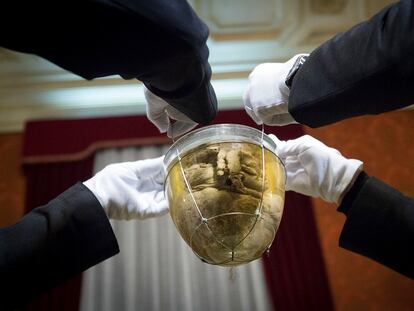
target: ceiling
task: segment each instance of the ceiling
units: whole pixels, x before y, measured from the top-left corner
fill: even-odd
[[[248,74],[258,63],[267,62],[283,61],[300,52],[309,52],[336,33],[347,29],[370,16],[391,1],[369,0],[254,0],[192,0],[190,2],[201,17],[209,26],[211,34],[208,44],[210,49],[210,61],[213,71],[213,82],[221,109],[242,108],[242,95]],[[36,56],[19,53],[0,48],[0,132],[17,132],[22,130],[26,121],[30,119],[77,118],[135,114],[145,114],[145,103],[141,84],[135,80],[124,80],[116,76],[90,81],[86,81]]]

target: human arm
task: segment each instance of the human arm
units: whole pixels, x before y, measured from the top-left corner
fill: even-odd
[[[322,126],[355,116],[369,114],[376,114],[400,108],[414,103],[414,36],[410,35],[414,32],[414,0],[403,0],[385,8],[375,16],[343,33],[337,35],[323,44],[309,55],[292,77],[290,89],[286,86],[285,81],[297,56],[284,63],[268,63],[257,66],[250,76],[245,96],[246,111],[251,106],[260,121],[270,125],[282,125],[295,122],[314,127]],[[265,87],[271,80],[271,87]]]
[[[209,52],[206,43],[208,32],[207,26],[200,20],[185,0],[158,0],[154,1],[132,0],[112,0],[55,2],[47,0],[22,4],[14,2],[4,3],[0,12],[1,46],[23,52],[36,54],[86,79],[91,79],[113,75],[119,75],[125,78],[135,78],[144,82],[148,89],[197,123],[208,123],[213,119],[217,111],[217,104],[214,92],[210,84],[211,70],[208,60]],[[18,22],[19,26],[10,31],[10,27]]]
[[[0,290],[1,294],[0,309],[5,310],[13,309],[19,306],[56,285],[119,252],[118,244],[107,217],[95,196],[82,184],[78,183],[67,190],[44,206],[35,209],[27,214],[17,223],[11,226],[0,229]]]
[[[277,144],[277,151],[285,165],[287,174],[286,189],[339,204],[338,210],[344,213],[347,217],[339,242],[340,246],[375,260],[409,277],[414,279],[414,250],[412,246],[414,242],[414,200],[407,197],[374,177],[369,177],[362,169],[362,162],[345,158],[336,150],[307,135],[294,140],[286,141],[279,141],[275,136],[270,135]]]
[[[364,173],[361,173],[354,185],[347,194],[337,211],[343,212],[347,217],[346,221],[339,240],[339,245],[342,247],[370,258],[379,262],[402,274],[414,279],[414,199],[408,197],[381,181]]]
[[[298,54],[293,57],[284,63],[264,63],[257,66],[254,69],[249,75],[248,84],[243,95],[243,100],[246,112],[257,124],[280,125],[278,126],[297,123],[288,111],[288,103],[290,90],[286,82],[290,74],[293,77],[294,68],[302,64],[308,54]]]
[[[109,218],[121,220],[142,219],[163,215],[168,213],[168,204],[164,195],[164,187],[165,173],[163,163],[164,156],[155,158],[142,160],[131,162],[125,162],[108,165],[94,176],[83,183],[95,196],[98,200]]]
[[[412,57],[414,53],[414,36],[410,35],[414,32],[414,0],[403,0],[387,7],[370,19],[331,39],[312,52],[301,68],[294,77],[289,98],[289,111],[297,122],[313,127],[322,126],[355,116],[369,114],[376,114],[400,108],[414,103],[414,61]]]
[[[0,303],[0,309],[8,309],[32,298],[72,276],[118,253],[119,249],[108,218],[117,219],[142,219],[162,215],[169,211],[163,192],[164,176],[163,157],[139,161],[111,164],[83,183],[79,183],[70,188],[44,206],[34,209],[13,226],[0,229],[0,289],[2,296]]]

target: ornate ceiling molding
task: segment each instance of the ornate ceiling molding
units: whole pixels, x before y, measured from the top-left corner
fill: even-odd
[[[219,0],[213,0],[207,1],[199,0],[195,0],[193,5],[202,19],[209,25],[211,38],[222,40],[228,39],[233,41],[234,35],[238,35],[238,38],[247,38],[252,34],[258,35],[262,33],[271,33],[276,35],[282,31],[282,26],[290,22],[286,19],[285,8],[286,4],[284,0],[261,0],[251,1],[229,0],[225,1]]]

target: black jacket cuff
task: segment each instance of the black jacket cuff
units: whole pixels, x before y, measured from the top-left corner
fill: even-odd
[[[347,193],[344,197],[341,204],[338,208],[337,210],[347,215],[350,208],[360,192],[363,186],[367,181],[369,177],[363,170],[358,176],[350,190]]]

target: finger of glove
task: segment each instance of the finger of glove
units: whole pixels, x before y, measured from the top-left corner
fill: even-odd
[[[197,123],[192,120],[187,116],[178,110],[173,107],[169,105],[167,108],[167,113],[170,118],[176,120],[176,122],[170,122],[167,132],[168,137],[173,138],[180,136],[184,134],[192,129],[197,126]]]
[[[311,195],[311,189],[308,175],[306,171],[297,160],[292,161],[288,161],[285,165],[286,173],[287,178],[285,187],[286,191],[294,191],[306,195]]]
[[[168,103],[145,88],[144,87],[144,92],[147,103],[147,107],[146,111],[148,119],[158,128],[161,133],[167,132],[170,122],[166,110]]]
[[[183,113],[172,106],[168,104],[167,103],[166,109],[167,115],[172,119],[179,121],[183,121],[191,123],[196,123]]]
[[[331,152],[336,154],[341,155],[341,154],[337,149],[329,147],[322,142],[315,138],[309,135],[305,135],[293,140],[289,140],[286,149],[292,148],[292,152],[303,152],[312,147],[318,148],[319,149],[321,153],[331,153]]]
[[[255,113],[265,124],[270,125],[274,125],[281,126],[294,123],[297,123],[291,116],[288,112],[287,104],[283,102],[279,102],[281,103],[277,103],[263,107],[259,107]]]
[[[244,108],[247,113],[252,119],[255,123],[259,125],[263,124],[262,120],[257,116],[253,109],[251,105],[249,91],[247,89],[243,96]]]
[[[317,147],[322,149],[327,148],[327,146],[323,144],[323,143],[309,135],[305,135],[295,139],[286,141],[286,143],[280,151],[281,156],[284,157],[293,156],[297,156],[301,153],[312,147]]]
[[[119,220],[145,219],[149,218],[163,215],[168,212],[168,204],[165,199],[159,201],[155,201],[154,199],[149,196],[141,195],[137,195],[129,202],[135,202],[123,208],[117,208],[112,210],[108,215],[109,218]]]
[[[169,211],[169,207],[166,199],[163,200],[153,205],[153,209],[152,207],[150,214],[149,212],[149,217],[160,216],[167,214]]]
[[[167,132],[168,129],[170,124],[170,121],[166,113],[156,118],[151,116],[151,114],[147,114],[149,120],[157,127],[161,134]]]
[[[285,159],[280,155],[280,150],[282,150],[284,145],[286,142],[287,141],[280,140],[273,134],[268,134],[269,138],[273,140],[273,141],[276,145],[276,149],[275,150],[278,156],[283,160]]]
[[[256,109],[256,112],[259,117],[264,118],[268,117],[268,116],[284,114],[288,113],[288,109],[287,102],[281,99],[277,100],[279,101],[274,100],[271,104],[262,105],[258,105]]]
[[[160,156],[160,157],[142,160],[137,161],[133,162],[129,162],[130,169],[132,169],[135,174],[136,174],[138,178],[146,178],[150,176],[156,176],[164,172],[164,168],[163,164],[164,156]]]
[[[193,122],[194,121],[189,122],[185,121],[177,121],[173,123],[170,123],[170,125],[167,132],[168,137],[173,138],[179,137],[180,136],[190,131],[197,126],[197,123]]]
[[[166,214],[170,211],[169,210],[167,201],[164,199],[158,202],[153,201],[148,205],[146,209],[138,211],[137,210],[136,217],[136,218],[141,219],[147,219],[149,218],[161,216]]]
[[[339,195],[335,188],[339,176],[343,170],[343,166],[346,159],[336,153],[331,151],[328,147],[323,148],[313,147],[299,155],[298,158],[305,170],[308,174],[311,182],[311,195],[315,197],[319,197],[328,202],[336,202]]]
[[[263,123],[263,122],[255,113],[250,107],[245,106],[245,110],[252,120],[258,125],[264,124]]]
[[[328,202],[333,202],[338,203],[339,199],[343,192],[354,179],[356,172],[362,169],[362,162],[358,160],[351,160],[344,157],[334,149],[327,147],[322,151],[317,148],[311,148],[306,152],[302,153],[298,158],[307,171],[312,173],[311,179],[313,184],[317,191],[319,197]]]
[[[134,211],[130,211],[130,218],[144,219],[163,215],[168,212],[168,204],[165,198],[163,191],[153,191],[142,194],[135,196],[136,208]]]
[[[282,126],[292,124],[297,124],[297,123],[289,113],[284,113],[286,114],[273,115],[268,118],[263,119],[265,124],[270,125]]]

